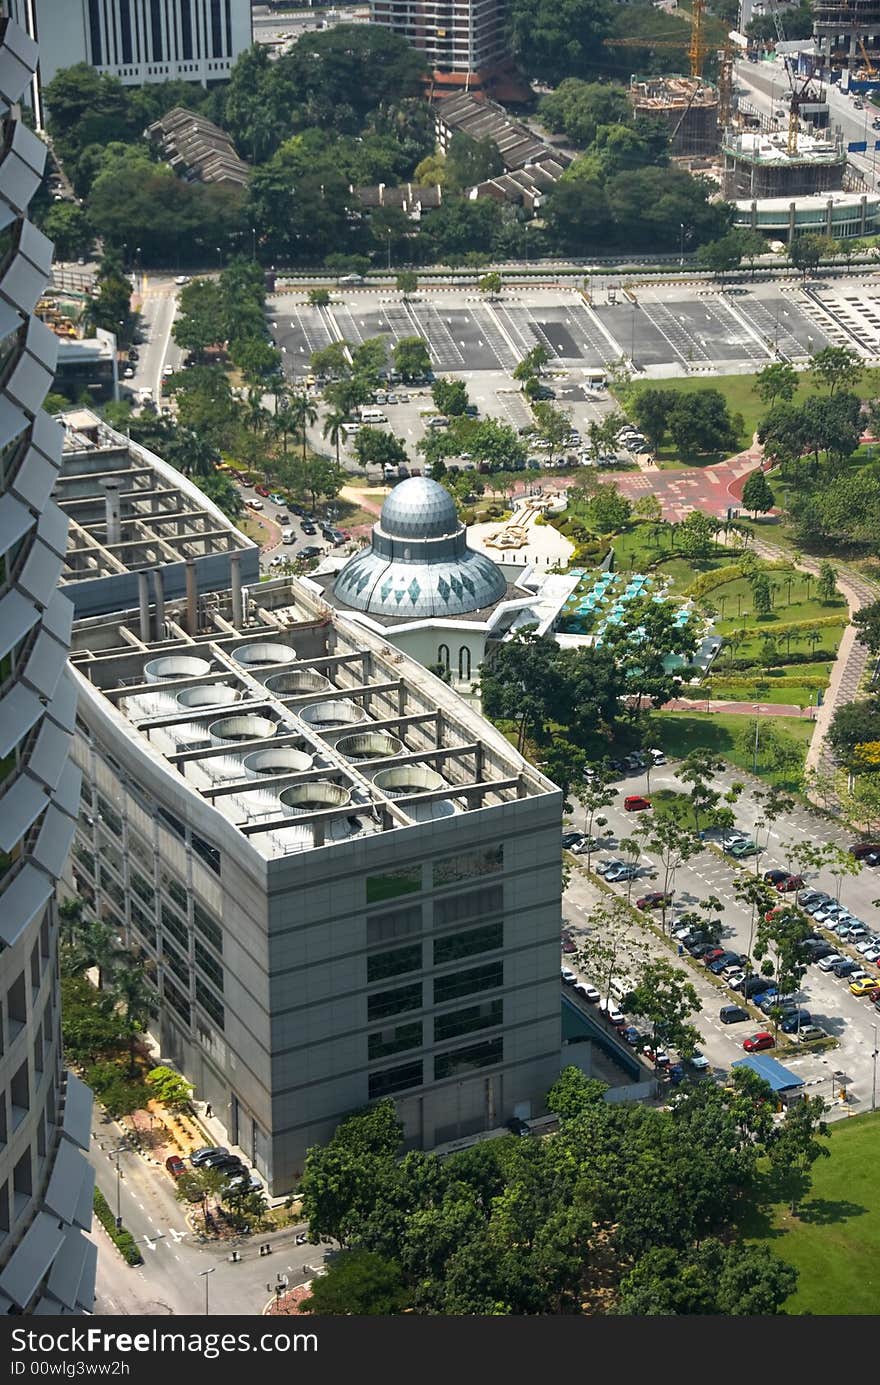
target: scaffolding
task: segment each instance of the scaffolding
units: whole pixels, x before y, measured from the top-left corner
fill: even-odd
[[[846,151],[840,136],[830,141],[800,134],[796,152],[791,152],[787,132],[728,132],[722,141],[723,169],[722,195],[729,200],[798,197],[842,189],[846,167]]]
[[[665,76],[631,80],[630,98],[635,116],[653,120],[664,125],[670,137],[670,151],[673,157],[706,156],[717,152],[720,141],[719,114],[719,94],[716,88],[697,79],[681,76]]]

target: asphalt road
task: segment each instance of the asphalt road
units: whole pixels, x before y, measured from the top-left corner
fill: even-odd
[[[862,1104],[871,1102],[873,1026],[880,1022],[871,1002],[852,996],[847,982],[809,967],[799,999],[816,1022],[838,1039],[840,1047],[826,1055],[801,1055],[791,1060],[795,1069],[811,1079],[827,1078],[837,1068],[851,1075],[854,1094]],[[755,870],[753,857],[740,866],[710,846],[677,870],[672,886],[675,892],[674,911],[693,907],[697,901],[713,894],[723,903],[723,942],[732,950],[748,953],[752,923],[749,909],[738,901],[733,891],[738,874]],[[742,1056],[741,1039],[765,1025],[757,1023],[726,1027],[717,1020],[720,1005],[737,1001],[736,993],[722,993],[710,982],[704,968],[685,956],[681,965],[690,965],[698,982],[704,1011],[695,1021],[706,1039],[706,1055],[720,1069]],[[805,839],[848,846],[852,838],[823,815],[799,806],[757,837],[760,846],[767,845],[759,859],[760,872],[775,867],[788,868],[786,843]],[[615,848],[620,838],[634,835],[647,815],[623,810],[624,796],[664,788],[688,791],[676,778],[674,765],[619,780],[617,802],[602,813],[608,820],[610,850],[594,854],[593,866],[604,856],[618,854]],[[880,872],[864,866],[857,876],[836,880],[828,870],[801,872],[809,885],[835,895],[840,882],[842,901],[871,928],[880,930],[880,910],[873,902],[880,894]],[[599,892],[575,869],[565,897],[565,917],[576,919],[582,928]],[[651,889],[662,888],[662,866],[645,851],[639,857],[640,875],[629,891],[632,900]],[[761,814],[753,794],[753,779],[735,807],[737,826],[753,831]],[[732,771],[718,775],[715,786],[725,791],[733,781],[752,778]],[[573,816],[574,827],[583,827],[583,814],[576,810]],[[614,893],[627,897],[627,885],[613,885]],[[652,948],[663,950],[666,944],[652,942]],[[650,877],[654,870],[661,872],[655,883]]]
[[[180,368],[184,354],[172,340],[171,331],[176,314],[178,289],[172,275],[146,273],[135,276],[135,297],[140,301],[142,341],[138,345],[139,359],[135,364],[133,378],[120,380],[121,394],[149,389],[156,406],[163,404],[162,389],[165,367]]]
[[[96,1221],[91,1234],[98,1246],[96,1315],[203,1315],[205,1311],[205,1271],[210,1269],[208,1292],[210,1313],[238,1316],[259,1314],[273,1294],[277,1275],[285,1275],[292,1286],[312,1278],[312,1269],[322,1262],[324,1246],[296,1245],[297,1235],[306,1232],[305,1225],[227,1243],[199,1242],[186,1224],[183,1205],[176,1200],[170,1176],[160,1166],[148,1164],[138,1153],[127,1151],[120,1155],[119,1205],[123,1221],[141,1247],[145,1263],[139,1267],[127,1267]],[[115,1216],[117,1207],[116,1161],[110,1156],[119,1143],[119,1127],[105,1119],[97,1109],[89,1158],[96,1170],[97,1183]],[[242,1259],[234,1264],[229,1258],[234,1244]],[[271,1254],[260,1256],[259,1244],[270,1244]]]

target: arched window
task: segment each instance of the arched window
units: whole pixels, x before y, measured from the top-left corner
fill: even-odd
[[[448,673],[450,666],[450,655],[449,648],[446,644],[441,644],[438,649],[438,662]]]
[[[468,646],[461,646],[459,653],[459,680],[464,681],[469,680],[471,676],[471,655]]]

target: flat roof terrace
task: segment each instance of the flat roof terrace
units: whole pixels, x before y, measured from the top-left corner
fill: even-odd
[[[71,659],[80,680],[80,707],[88,723],[88,701],[185,784],[187,790],[229,822],[265,856],[276,857],[557,791],[513,750],[501,734],[422,667],[369,632],[340,619],[293,578],[261,584],[256,594],[212,593],[199,610],[199,633],[188,634],[189,611],[168,604],[165,615],[171,639],[146,641],[139,637],[136,612],[76,622]]]

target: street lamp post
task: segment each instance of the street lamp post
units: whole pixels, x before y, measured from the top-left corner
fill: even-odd
[[[115,1158],[116,1176],[117,1209],[116,1218],[116,1226],[117,1230],[122,1228],[121,1205],[121,1175],[119,1159],[120,1154],[127,1149],[127,1145],[121,1144],[116,1149],[111,1152],[111,1157]]]
[[[205,1287],[205,1315],[209,1316],[209,1281],[208,1276],[215,1271],[216,1267],[211,1267],[200,1272],[200,1277],[204,1277]]]

